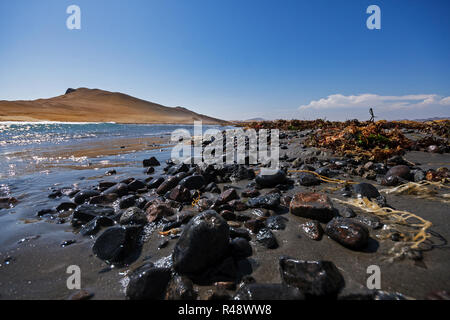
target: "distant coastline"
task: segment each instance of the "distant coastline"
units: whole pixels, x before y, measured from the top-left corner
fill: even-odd
[[[197,113],[183,107],[169,107],[143,100],[118,92],[111,92],[98,89],[78,88],[80,89],[68,89],[65,94],[53,98],[28,101],[23,100],[11,101],[0,101],[0,122],[41,122],[56,123],[60,122],[71,123],[106,123],[129,124],[191,124],[195,121],[201,121],[205,124],[222,125],[228,125],[228,121],[223,120]]]

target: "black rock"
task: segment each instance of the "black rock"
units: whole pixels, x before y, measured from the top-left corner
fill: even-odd
[[[84,190],[86,191],[81,191],[76,194],[74,198],[74,202],[79,205],[84,203],[88,201],[87,200],[91,199],[93,197],[98,196],[101,194],[97,191],[93,190]]]
[[[353,185],[353,190],[355,194],[359,197],[365,197],[369,199],[376,198],[380,196],[380,194],[376,187],[371,184],[367,183],[359,183],[361,184]]]
[[[369,237],[369,232],[366,227],[347,218],[337,217],[332,220],[327,224],[325,232],[331,238],[344,246],[354,250],[359,250],[364,248],[367,246]]]
[[[120,197],[125,195],[128,194],[128,188],[127,184],[123,183],[119,183],[115,185],[102,192],[103,195],[109,194],[114,193],[112,194],[116,194]]]
[[[84,204],[78,207],[77,207],[73,214],[72,219],[72,225],[76,227],[86,223],[99,216],[112,216],[114,213],[114,209],[109,207],[98,206],[94,205]]]
[[[108,176],[109,176],[117,174],[116,170],[112,169],[114,170],[109,170],[104,174]]]
[[[334,264],[329,261],[308,261],[298,260],[287,257],[281,257],[279,261],[279,267],[281,276],[283,283],[297,288],[308,297],[336,298],[339,293],[345,285],[344,279]]]
[[[381,185],[386,186],[396,186],[400,184],[401,182],[399,177],[397,176],[391,175],[393,176],[388,176],[383,178],[381,181]]]
[[[60,204],[59,204],[56,209],[58,212],[72,210],[70,209],[75,209],[77,206],[77,204],[70,202],[64,202]]]
[[[169,175],[175,175],[181,172],[187,172],[189,171],[189,167],[188,165],[184,163],[180,163],[180,164],[173,166],[170,168],[169,169],[167,172]]]
[[[201,188],[205,185],[205,179],[200,175],[191,175],[193,176],[189,176],[181,180],[179,184],[180,185],[190,190],[202,189]]]
[[[55,190],[51,192],[48,196],[48,198],[53,199],[57,198],[62,196],[62,192],[59,190]]]
[[[253,252],[252,248],[248,240],[238,237],[239,238],[234,238],[230,243],[230,250],[232,255],[238,259],[245,258],[251,256]]]
[[[238,228],[234,228],[230,227],[230,237],[231,239],[238,238],[243,238],[249,241],[251,240],[251,237],[249,233],[246,229]]]
[[[278,242],[274,235],[273,234],[270,229],[266,228],[262,228],[258,233],[256,237],[256,240],[265,247],[269,249],[274,249],[278,248]]]
[[[323,230],[319,222],[317,221],[310,221],[305,223],[300,226],[302,230],[310,239],[315,240],[317,241],[321,239],[323,234]]]
[[[213,210],[209,210],[203,212],[191,219],[184,229],[173,251],[173,263],[175,270],[183,274],[196,273],[200,272],[213,265],[223,258],[227,251],[229,243],[229,227],[226,221]]]
[[[326,223],[336,216],[336,210],[333,205],[330,199],[326,194],[320,193],[301,192],[296,194],[290,203],[290,210],[291,214],[305,218],[316,220]]]
[[[300,185],[305,186],[313,186],[318,185],[322,182],[314,175],[309,173],[300,173],[298,179]]]
[[[249,199],[247,202],[247,206],[251,208],[259,208],[272,209],[276,209],[279,207],[280,203],[280,194],[276,193],[273,193]]]
[[[178,180],[179,181],[180,181],[185,178],[189,176],[188,172],[180,172],[175,175],[175,176]]]
[[[283,184],[286,180],[286,176],[285,172],[281,170],[278,170],[272,174],[262,174],[262,173],[257,176],[256,176],[255,180],[258,186],[264,188],[269,188],[274,187],[280,184]]]
[[[81,235],[86,236],[93,235],[97,233],[101,228],[102,227],[112,226],[116,223],[110,218],[102,216],[98,216],[81,227],[80,232]]]
[[[269,229],[274,230],[284,230],[286,227],[286,223],[288,220],[288,219],[282,216],[276,215],[278,216],[272,216],[268,217],[266,221],[266,225]]]
[[[233,299],[236,300],[304,300],[305,298],[302,292],[297,288],[285,285],[286,284],[270,284],[250,283],[242,286],[236,293]]]
[[[179,180],[176,176],[171,176],[166,180],[158,187],[156,191],[158,195],[163,195],[169,191],[173,188],[178,184]]]
[[[165,300],[196,300],[197,296],[197,292],[194,289],[192,281],[188,278],[184,276],[175,275],[170,282],[168,286]]]
[[[167,198],[171,200],[184,203],[187,202],[191,202],[191,194],[188,189],[181,185],[179,185],[172,189],[172,190]]]
[[[118,226],[114,227],[111,227],[105,230],[96,240],[92,249],[95,256],[108,263],[119,263],[124,261],[133,251],[137,245],[138,238],[141,228],[137,226]]]
[[[220,195],[216,202],[217,205],[219,205],[223,204],[232,200],[238,199],[239,197],[235,189],[234,188],[231,188],[224,190]]]
[[[129,300],[160,300],[164,299],[167,287],[171,277],[171,273],[170,269],[156,266],[151,263],[148,263],[135,270],[130,276],[128,285],[126,289],[126,295]]]
[[[40,217],[48,214],[53,215],[51,214],[56,214],[57,212],[56,210],[52,209],[43,209],[37,212],[37,217],[38,215]]]
[[[147,186],[143,181],[135,179],[136,180],[134,180],[128,184],[128,189],[135,192],[138,190],[143,189],[145,189]]]
[[[144,159],[143,162],[143,166],[146,167],[155,166],[159,166],[160,164],[160,162],[154,157],[152,157],[148,159]]]
[[[149,189],[157,188],[166,180],[162,177],[157,177],[159,178],[154,179],[149,182],[147,186],[148,186]]]
[[[155,172],[155,168],[153,167],[149,167],[143,171],[148,175],[150,175],[154,173]]]
[[[261,229],[265,228],[265,222],[263,219],[259,218],[257,219],[250,219],[245,221],[244,225],[247,229],[251,230],[252,233],[258,233]]]
[[[142,225],[147,223],[148,221],[146,216],[143,210],[137,207],[130,207],[121,215],[120,220],[120,224],[124,225],[127,224],[133,224]]]
[[[130,196],[125,196],[118,200],[118,202],[117,202],[120,209],[126,209],[135,205],[136,201],[136,196],[132,195],[128,195]]]
[[[410,169],[408,166],[404,165],[398,165],[389,169],[387,173],[386,172],[386,177],[391,176],[396,176],[405,179],[409,180],[410,178]]]
[[[205,188],[206,193],[207,192],[216,193],[221,193],[221,191],[217,185],[213,182],[209,183]]]

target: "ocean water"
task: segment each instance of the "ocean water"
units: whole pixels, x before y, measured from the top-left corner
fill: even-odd
[[[26,123],[0,122],[0,197],[14,197],[20,201],[14,207],[0,210],[0,250],[8,245],[14,246],[19,238],[49,231],[48,222],[36,218],[36,214],[39,210],[56,207],[59,203],[71,200],[67,197],[53,199],[47,198],[53,189],[76,188],[83,189],[95,186],[100,181],[119,181],[132,177],[142,179],[146,178],[142,164],[143,159],[155,156],[161,163],[170,158],[171,148],[166,144],[159,144],[152,150],[132,150],[118,153],[102,154],[102,150],[118,141],[141,141],[138,139],[168,138],[175,129],[185,129],[194,135],[194,127],[190,125],[141,125],[106,123]],[[213,129],[225,130],[232,127],[203,125],[202,130]],[[82,157],[83,150],[88,147],[100,150],[90,155]],[[105,176],[106,171],[113,169],[117,171],[117,175]],[[156,168],[155,176],[162,174],[163,165]],[[79,150],[77,155],[71,155],[73,150]]]

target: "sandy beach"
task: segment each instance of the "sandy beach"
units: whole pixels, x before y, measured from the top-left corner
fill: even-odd
[[[139,267],[153,263],[161,268],[172,268],[172,254],[180,241],[180,235],[189,228],[189,223],[174,224],[173,217],[199,217],[209,206],[232,229],[248,239],[253,252],[244,258],[233,258],[233,274],[222,275],[213,281],[183,275],[184,283],[196,293],[188,299],[231,299],[239,296],[239,289],[250,281],[259,284],[279,284],[284,281],[280,275],[279,259],[284,256],[309,261],[331,261],[346,282],[338,291],[338,299],[372,299],[376,297],[384,299],[424,299],[437,292],[441,292],[450,286],[448,275],[450,255],[447,244],[450,232],[447,222],[448,202],[444,196],[449,190],[441,187],[434,196],[422,198],[412,194],[388,194],[381,190],[395,188],[380,185],[380,180],[363,177],[353,173],[358,165],[350,164],[351,158],[343,158],[326,149],[305,146],[313,130],[282,131],[280,159],[282,167],[287,169],[285,182],[271,187],[259,187],[244,172],[259,172],[260,166],[242,166],[239,179],[231,181],[219,171],[213,171],[212,181],[218,189],[212,192],[203,185],[199,190],[203,209],[190,200],[178,200],[173,192],[161,192],[151,184],[161,176],[165,182],[170,176],[189,177],[190,172],[207,178],[206,172],[196,166],[180,171],[181,167],[164,163],[170,156],[171,147],[161,138],[115,140],[107,144],[91,142],[72,149],[57,148],[44,156],[49,158],[72,155],[92,159],[101,156],[118,159],[113,166],[116,173],[111,175],[109,165],[80,166],[74,184],[60,183],[50,186],[45,179],[40,181],[42,187],[37,191],[18,194],[11,188],[10,196],[17,197],[18,203],[10,209],[0,212],[5,223],[17,221],[14,231],[2,233],[0,299],[67,299],[75,293],[66,287],[67,265],[78,265],[82,271],[82,288],[91,294],[91,299],[130,299],[130,279]],[[342,245],[325,233],[319,241],[310,239],[301,227],[312,220],[292,214],[292,200],[298,193],[313,192],[328,196],[339,216],[343,216],[347,206],[343,202],[358,198],[356,194],[346,195],[344,185],[317,180],[311,175],[295,172],[299,169],[316,171],[331,177],[324,168],[333,172],[332,178],[373,185],[384,197],[388,206],[416,214],[433,225],[428,231],[431,237],[416,250],[411,250],[407,241],[392,238],[392,229],[404,230],[388,218],[371,214],[357,207],[350,206],[356,216],[370,235],[368,243],[361,249],[351,249]],[[116,197],[116,201],[100,205],[112,208],[111,219],[117,219],[116,226],[128,227],[119,218],[129,209],[138,206],[151,218],[151,204],[160,201],[174,210],[173,215],[142,225],[138,253],[125,263],[109,263],[98,257],[99,253],[93,250],[103,233],[112,227],[102,227],[90,236],[82,235],[82,228],[73,227],[75,209],[52,211],[62,203],[74,203],[73,194],[89,190],[106,193],[103,185],[134,183],[140,180],[141,189]],[[412,170],[419,168],[425,172],[448,166],[449,153],[432,153],[421,151],[407,151],[401,159],[406,160]],[[381,291],[368,290],[366,283],[368,277],[367,268],[373,265],[379,266],[382,272]],[[279,204],[269,208],[249,205],[259,196],[274,194],[279,194]],[[154,172],[147,175],[141,161],[154,157],[162,164],[154,167]],[[236,190],[236,199],[222,205],[221,209],[214,209],[218,198],[229,195],[231,189]],[[270,245],[261,239],[260,230],[268,230],[277,246]],[[276,293],[265,291],[268,299],[277,299]],[[327,229],[327,222],[318,222],[322,229]],[[160,231],[174,230],[173,234],[160,234]],[[134,199],[131,204],[121,204],[127,199]],[[61,191],[58,196],[46,198],[57,191]],[[240,167],[231,165],[230,173]],[[26,205],[31,197],[34,206]],[[422,133],[416,132],[416,137],[423,137]],[[97,203],[86,198],[86,203]],[[267,226],[267,221],[273,221],[273,225]],[[345,168],[339,161],[348,163]],[[415,230],[408,227],[404,232]],[[191,285],[189,278],[196,279]],[[359,163],[362,168],[366,162]],[[245,195],[251,191],[253,196]]]

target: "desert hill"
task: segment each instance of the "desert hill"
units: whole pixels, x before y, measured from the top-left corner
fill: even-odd
[[[64,95],[59,96],[47,99],[40,99],[29,101],[0,101],[0,121],[53,121],[76,122],[106,122],[129,123],[163,123],[192,124],[194,120],[201,120],[205,124],[226,124],[226,121],[199,114],[182,107],[169,107],[143,100],[118,92],[112,92],[96,89],[80,88],[78,89],[68,89]]]

